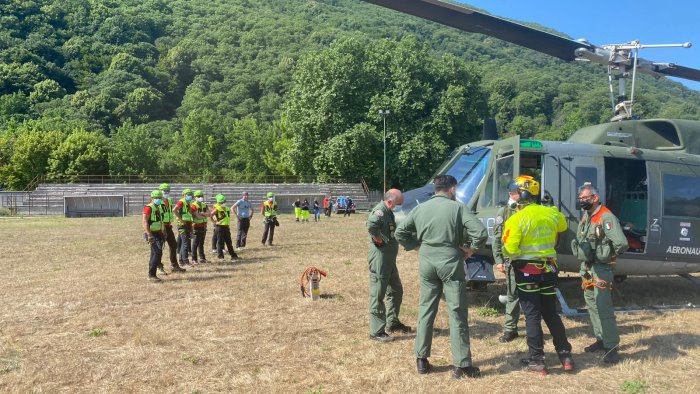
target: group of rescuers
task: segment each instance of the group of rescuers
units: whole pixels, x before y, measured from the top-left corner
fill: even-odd
[[[144,207],[142,220],[144,232],[151,249],[148,278],[150,281],[157,282],[161,280],[157,275],[157,271],[167,276],[161,261],[164,246],[167,241],[170,254],[171,269],[173,273],[183,272],[195,265],[207,263],[204,251],[208,220],[212,222],[214,226],[212,249],[217,254],[219,259],[223,259],[225,245],[232,262],[239,259],[236,250],[240,251],[246,248],[248,230],[254,213],[249,200],[249,195],[247,191],[230,207],[226,206],[226,197],[221,194],[216,195],[216,204],[210,209],[204,201],[204,194],[201,190],[193,191],[188,188],[183,190],[181,199],[176,202],[170,197],[170,184],[162,183],[158,189],[151,192],[149,204]],[[261,244],[273,245],[275,227],[280,225],[277,219],[277,203],[272,192],[268,192],[261,208],[265,226]],[[236,249],[234,251],[230,229],[232,214],[237,223]],[[173,229],[173,222],[177,225],[178,237],[176,241]],[[191,251],[192,261],[188,259]]]
[[[447,304],[454,379],[481,377],[480,370],[472,364],[467,316],[467,287],[464,261],[485,244],[488,234],[483,224],[459,202],[455,201],[457,181],[450,175],[439,175],[433,181],[435,194],[427,201],[416,206],[397,226],[393,212],[394,207],[404,204],[402,194],[397,188],[387,191],[382,202],[375,206],[368,217],[367,227],[370,238],[369,262],[369,303],[370,339],[390,343],[394,338],[387,333],[410,333],[411,329],[399,320],[403,289],[396,263],[399,243],[407,250],[416,250],[419,254],[420,297],[415,345],[416,365],[419,374],[429,373],[433,327],[441,294]],[[525,316],[528,355],[520,361],[529,371],[543,375],[547,374],[541,321],[545,320],[553,339],[553,343],[564,371],[574,371],[572,348],[567,338],[564,325],[555,308],[558,268],[555,251],[559,234],[567,229],[565,217],[554,207],[540,202],[540,184],[531,176],[521,175],[508,184],[509,204],[499,211],[494,230],[493,253],[496,268],[507,275],[508,299],[504,334],[498,340],[508,342],[518,337],[517,324],[521,309]],[[616,217],[600,202],[598,190],[588,182],[578,189],[578,199],[583,213],[572,249],[581,264],[582,287],[596,341],[583,350],[587,352],[604,352],[603,361],[608,364],[618,363],[619,337],[611,296],[614,259],[628,248],[627,240]]]

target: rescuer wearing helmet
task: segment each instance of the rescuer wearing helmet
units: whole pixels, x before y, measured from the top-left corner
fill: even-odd
[[[189,254],[191,250],[192,224],[193,218],[190,208],[191,203],[193,200],[193,194],[191,189],[185,188],[182,193],[183,197],[177,203],[173,209],[173,213],[177,219],[178,229],[178,239],[180,266],[184,267],[190,265],[189,258]]]
[[[502,244],[502,238],[504,223],[516,212],[517,204],[520,198],[520,194],[516,186],[508,190],[509,199],[506,205],[500,208],[495,219],[495,224],[493,228],[493,236],[492,251],[496,269],[505,274],[507,278],[507,299],[505,311],[504,333],[499,339],[500,342],[506,343],[512,341],[518,337],[517,325],[520,314],[520,306],[516,288],[515,277],[515,273],[510,261],[503,256]],[[509,186],[516,185],[512,181]]]
[[[487,231],[483,224],[460,203],[455,201],[457,180],[449,175],[439,175],[433,180],[435,193],[431,199],[416,206],[398,226],[395,232],[396,240],[408,250],[419,249],[420,297],[415,349],[416,353],[416,367],[419,374],[429,373],[430,367],[427,359],[431,354],[434,321],[437,314],[441,294],[444,294],[448,309],[453,368],[453,377],[459,379],[466,377],[475,378],[480,377],[480,369],[472,365],[467,316],[468,305],[466,276],[464,260],[472,255],[475,250],[483,246],[488,236]]]
[[[156,274],[158,267],[161,263],[163,243],[164,243],[163,227],[162,192],[158,190],[151,191],[151,202],[145,206],[143,211],[142,220],[145,238],[150,245],[151,253],[149,263],[148,277],[149,281],[156,282],[162,281]]]
[[[367,226],[370,239],[370,246],[368,258],[370,283],[369,288],[369,305],[370,339],[376,340],[380,342],[388,342],[395,339],[386,333],[385,328],[390,332],[411,333],[411,328],[400,322],[399,316],[403,295],[403,289],[396,263],[399,245],[394,235],[396,224],[392,208],[403,204],[403,194],[397,189],[390,189],[384,195],[383,201],[376,205],[368,217]],[[384,300],[386,295],[386,307]]]
[[[216,202],[211,212],[211,218],[218,230],[217,255],[219,259],[224,259],[223,249],[225,244],[228,250],[231,260],[234,261],[238,259],[238,257],[233,248],[230,230],[230,207],[225,206],[226,200],[225,195],[219,194],[215,196]]]
[[[167,183],[163,183],[159,186],[159,190],[163,193],[163,203],[161,207],[163,211],[164,236],[169,248],[169,255],[172,272],[187,272],[178,265],[177,256],[177,242],[172,228],[173,216],[172,211],[174,207],[172,198],[170,198],[170,185]]]
[[[617,218],[609,209],[601,204],[598,189],[587,181],[578,190],[578,200],[583,213],[576,235],[576,239],[572,241],[572,251],[581,263],[582,287],[596,341],[583,349],[587,352],[606,351],[603,359],[604,363],[613,364],[619,362],[618,346],[619,342],[619,333],[616,322],[611,292],[614,275],[614,266],[616,257],[628,249],[628,243]]]
[[[204,196],[202,190],[197,190],[193,193],[195,200],[189,207],[193,217],[193,226],[194,234],[192,248],[192,258],[194,264],[203,263],[207,263],[204,251],[205,240],[207,231],[207,221],[210,215],[207,205],[204,201]]]
[[[514,268],[516,284],[521,307],[525,315],[528,349],[528,357],[522,360],[527,366],[529,371],[547,375],[541,319],[545,321],[552,336],[554,345],[565,371],[573,371],[574,365],[571,350],[562,321],[556,311],[556,302],[555,289],[558,284],[558,269],[555,249],[559,233],[567,229],[566,219],[558,210],[535,203],[540,192],[540,184],[530,176],[523,175],[518,177],[509,185],[509,189],[518,191],[520,198],[517,204],[517,211],[505,222],[502,240],[504,256],[510,260]]]
[[[262,241],[263,246],[268,240],[268,233],[269,235],[269,240],[268,245],[272,246],[274,237],[275,227],[279,225],[277,218],[277,210],[278,206],[274,198],[274,193],[268,192],[266,196],[267,198],[262,204],[261,208],[261,212],[264,218],[264,222],[265,226]]]

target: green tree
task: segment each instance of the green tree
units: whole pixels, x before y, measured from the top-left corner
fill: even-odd
[[[49,168],[49,176],[55,178],[66,177],[71,180],[71,176],[82,175],[103,175],[108,174],[108,139],[100,133],[79,130],[72,133],[55,148],[51,153],[48,160]]]
[[[150,128],[145,125],[134,125],[128,121],[123,125],[118,127],[112,135],[110,141],[110,149],[108,153],[109,173],[115,175],[129,175],[133,174],[150,175],[160,173],[159,162],[165,145],[161,142],[159,135],[155,135]]]
[[[9,160],[0,169],[0,176],[5,184],[12,190],[23,190],[36,176],[48,174],[49,169],[49,159],[52,153],[59,145],[64,138],[66,134],[56,131],[52,131],[46,132],[33,129],[28,125],[23,125],[20,129],[15,131],[11,137],[14,141],[11,145],[11,149],[12,153]],[[6,134],[2,137],[9,138],[10,134]]]

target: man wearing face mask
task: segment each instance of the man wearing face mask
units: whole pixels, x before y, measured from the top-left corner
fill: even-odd
[[[500,342],[505,343],[512,341],[518,337],[517,325],[520,314],[520,310],[519,299],[517,293],[515,279],[515,274],[509,260],[504,258],[502,248],[503,246],[502,239],[504,223],[515,213],[520,196],[515,182],[511,181],[508,187],[508,191],[509,199],[506,206],[500,208],[495,219],[495,225],[493,229],[493,234],[492,251],[496,269],[506,275],[507,291],[507,299],[505,311],[504,333],[499,339]]]
[[[556,310],[556,288],[558,284],[558,268],[555,249],[559,234],[568,228],[565,217],[557,210],[536,204],[540,191],[540,184],[530,176],[521,175],[512,182],[520,195],[517,205],[517,211],[504,223],[503,252],[513,266],[520,306],[525,315],[528,351],[528,357],[521,360],[527,367],[529,371],[543,375],[548,374],[545,362],[544,343],[541,321],[544,320],[552,336],[552,340],[564,370],[568,372],[575,370],[571,351],[572,347],[567,338],[565,328]]]
[[[441,294],[444,294],[448,309],[453,368],[453,378],[458,379],[465,377],[475,378],[480,377],[480,369],[472,365],[467,316],[468,306],[466,276],[464,265],[464,260],[472,255],[474,251],[483,246],[488,236],[485,226],[460,203],[455,201],[457,180],[449,175],[439,175],[433,181],[435,194],[431,199],[416,206],[398,226],[395,232],[396,239],[407,250],[418,249],[419,255],[420,297],[415,349],[416,355],[416,367],[419,374],[429,373],[430,367],[428,358],[431,354],[434,321],[437,314]]]
[[[261,208],[261,212],[264,218],[264,222],[265,226],[263,235],[262,240],[262,244],[265,245],[267,241],[269,246],[273,246],[273,242],[275,227],[279,225],[277,218],[277,211],[278,207],[276,202],[274,200],[274,193],[268,191],[267,195],[267,200],[263,201]],[[268,240],[268,233],[269,235],[269,243]]]
[[[193,194],[191,189],[185,188],[183,191],[183,197],[178,201],[173,209],[173,215],[177,218],[178,230],[178,242],[180,266],[185,267],[190,265],[189,256],[191,249],[192,225],[193,218],[190,210],[190,206],[193,200]]]
[[[583,216],[579,224],[576,239],[572,241],[572,251],[581,263],[582,287],[596,341],[583,349],[587,352],[605,351],[603,362],[613,364],[621,361],[618,353],[619,339],[619,334],[616,322],[611,292],[614,275],[615,258],[628,249],[628,243],[617,218],[608,208],[601,204],[598,190],[591,183],[587,182],[578,189],[578,201],[583,212]]]
[[[196,190],[194,194],[195,201],[189,206],[193,217],[193,227],[194,235],[192,247],[192,254],[193,264],[203,263],[207,263],[204,252],[207,229],[207,222],[210,216],[209,209],[204,200],[203,192],[200,190]]]
[[[179,272],[187,272],[178,265],[177,256],[177,242],[172,228],[173,216],[172,211],[174,207],[172,198],[170,198],[170,185],[167,183],[163,183],[159,186],[159,190],[163,193],[163,202],[162,206],[163,212],[164,236],[169,248],[169,255],[172,273]],[[163,265],[161,264],[158,270],[163,270]]]
[[[370,338],[380,342],[388,342],[394,339],[386,333],[385,328],[390,332],[411,333],[411,328],[400,322],[399,317],[403,294],[403,288],[396,264],[396,259],[398,252],[398,243],[394,235],[396,224],[392,209],[398,205],[403,204],[403,194],[397,189],[389,189],[384,196],[384,200],[374,207],[367,220],[367,227],[370,238],[368,261],[370,282],[369,287],[369,304]],[[386,307],[384,300],[386,295]]]
[[[161,279],[157,277],[156,273],[158,267],[161,263],[162,255],[162,250],[164,242],[163,227],[162,192],[158,190],[151,191],[151,200],[149,204],[144,207],[142,221],[145,237],[150,246],[151,253],[149,263],[148,280],[152,282],[161,282]]]

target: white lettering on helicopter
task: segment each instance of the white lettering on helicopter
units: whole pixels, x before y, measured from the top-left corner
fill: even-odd
[[[489,237],[493,237],[493,228],[496,222],[496,219],[491,217],[492,218],[478,218],[487,229]]]
[[[696,255],[700,256],[700,248],[698,247],[689,247],[673,246],[669,246],[666,252],[667,253],[677,254],[690,255]]]

